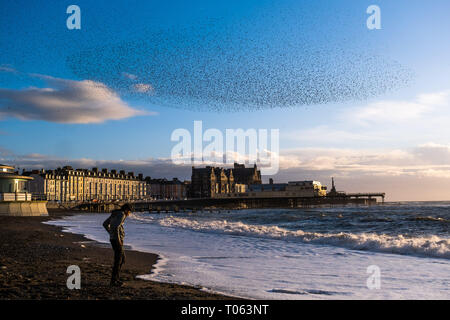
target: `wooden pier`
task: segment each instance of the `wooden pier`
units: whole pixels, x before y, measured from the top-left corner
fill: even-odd
[[[316,206],[331,206],[354,205],[375,205],[378,203],[377,198],[381,199],[381,203],[384,203],[385,193],[358,193],[356,194],[344,194],[332,196],[318,197],[254,197],[206,198],[202,198],[182,200],[165,200],[144,202],[134,203],[136,211],[161,212],[195,210],[222,209],[251,209],[274,208],[296,208]]]
[[[162,213],[167,212],[190,211],[203,210],[226,209],[230,210],[235,209],[252,209],[275,208],[297,208],[317,206],[367,205],[375,205],[380,203],[376,200],[380,199],[384,204],[385,193],[337,193],[339,194],[317,197],[291,197],[287,196],[281,197],[240,197],[218,198],[196,198],[181,200],[164,200],[140,201],[132,202],[136,211]],[[62,205],[67,210],[78,210],[92,212],[110,212],[115,209],[119,209],[125,202],[107,201],[101,202],[82,202]]]

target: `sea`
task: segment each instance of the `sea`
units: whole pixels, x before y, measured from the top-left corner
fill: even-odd
[[[125,222],[125,244],[136,250],[158,254],[160,258],[151,273],[137,276],[142,279],[195,286],[201,290],[252,299],[450,299],[450,202],[394,202],[371,206],[320,207],[289,209],[206,210],[193,212],[150,213],[146,212],[132,213]],[[109,214],[91,214],[85,213],[47,222],[53,225],[62,226],[66,232],[81,234],[95,241],[109,243],[109,237],[101,225]]]

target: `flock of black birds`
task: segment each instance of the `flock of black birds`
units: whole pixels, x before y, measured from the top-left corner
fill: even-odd
[[[228,37],[220,33],[204,33],[196,38],[192,36],[193,32],[189,30],[184,32],[164,31],[155,32],[147,31],[144,37],[87,49],[68,57],[67,64],[76,76],[85,79],[92,79],[106,84],[122,95],[139,97],[157,105],[220,112],[246,110],[257,110],[343,102],[368,99],[405,85],[411,79],[411,71],[394,61],[389,61],[379,56],[367,55],[356,50],[325,46],[310,45],[306,42],[272,45],[271,39],[261,39]],[[137,88],[148,88],[148,90],[137,90]]]
[[[229,29],[219,27],[217,23],[209,21],[201,25],[162,29],[134,30],[126,37],[109,36],[107,41],[95,41],[96,34],[108,33],[108,29],[97,29],[96,33],[84,31],[85,24],[79,32],[66,31],[65,36],[73,35],[74,39],[66,49],[55,45],[52,40],[62,36],[56,32],[48,35],[48,43],[34,44],[29,54],[39,55],[39,47],[56,47],[71,72],[80,79],[101,82],[122,96],[141,99],[155,105],[204,111],[220,112],[282,108],[365,100],[405,86],[412,79],[412,72],[397,62],[345,43],[333,42],[287,34],[264,34],[265,31],[249,28],[249,24],[235,25]],[[21,64],[20,59],[28,59],[26,53],[20,54],[15,53],[15,59]]]

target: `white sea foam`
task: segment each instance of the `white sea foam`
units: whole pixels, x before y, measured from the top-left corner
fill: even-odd
[[[200,231],[266,238],[305,242],[315,244],[331,245],[358,250],[362,250],[391,253],[450,259],[450,239],[442,238],[437,236],[419,237],[392,236],[383,234],[367,233],[356,234],[350,233],[325,233],[307,232],[300,230],[292,231],[276,226],[251,225],[240,222],[230,222],[226,220],[220,220],[200,221],[178,217],[171,216],[158,220],[159,225],[169,227],[174,227]]]
[[[156,279],[156,276],[163,270],[166,265],[168,261],[167,257],[166,257],[162,254],[158,254],[158,258],[156,262],[152,267],[153,267],[150,274],[139,275],[135,278],[147,280],[150,279]],[[137,250],[137,247],[133,249]],[[144,250],[139,250],[142,251],[146,251]]]

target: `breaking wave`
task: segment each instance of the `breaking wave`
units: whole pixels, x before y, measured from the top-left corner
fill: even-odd
[[[179,217],[169,216],[156,221],[161,225],[167,227],[173,227],[208,232],[265,238],[295,241],[314,244],[329,245],[358,250],[374,251],[378,252],[439,258],[450,259],[450,239],[435,236],[419,237],[412,237],[400,235],[394,236],[371,233],[361,233],[357,234],[344,232],[336,233],[327,233],[307,232],[300,230],[289,230],[276,226],[270,226],[252,225],[239,222],[230,222],[226,220],[197,221]]]
[[[352,293],[342,292],[337,292],[321,290],[307,289],[298,290],[282,289],[271,289],[273,290],[268,290],[268,292],[275,293],[289,294],[298,295],[338,295],[336,294],[345,295],[349,295]]]

